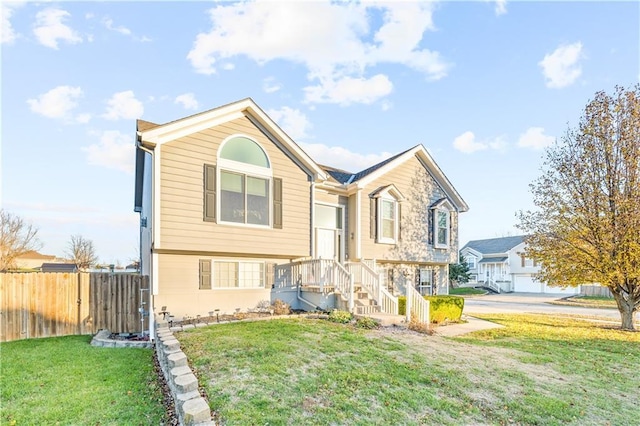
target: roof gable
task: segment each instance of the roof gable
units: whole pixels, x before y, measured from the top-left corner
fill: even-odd
[[[416,157],[447,196],[457,210],[463,212],[469,210],[468,206],[440,168],[436,163],[423,145],[420,144],[412,148],[396,155],[361,172],[355,175],[351,182],[359,188],[363,188],[368,184],[399,166],[412,157]]]
[[[526,235],[521,235],[519,236],[515,236],[469,241],[461,250],[468,248],[472,249],[477,252],[483,254],[494,254],[505,253],[524,242]]]
[[[326,179],[328,174],[313,160],[250,98],[242,100],[167,123],[150,127],[154,124],[138,120],[138,137],[141,144],[150,147],[163,144],[194,133],[240,118],[246,117],[268,138],[282,149],[291,154],[293,160],[315,178]]]

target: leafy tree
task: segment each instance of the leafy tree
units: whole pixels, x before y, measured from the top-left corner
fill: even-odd
[[[453,285],[463,284],[469,282],[471,276],[468,264],[464,256],[460,255],[459,262],[454,264],[449,264],[449,282]]]
[[[0,271],[5,271],[16,267],[15,262],[16,258],[32,250],[38,250],[41,245],[37,237],[38,229],[26,222],[21,218],[2,209],[0,212]]]
[[[613,95],[599,91],[587,105],[576,129],[569,129],[561,140],[547,149],[541,176],[530,185],[534,203],[538,211],[519,212],[520,228],[529,234],[527,255],[541,262],[540,279],[553,285],[570,286],[593,282],[607,286],[615,298],[621,317],[622,329],[634,330],[633,317],[640,307],[640,85],[628,90],[617,86]]]
[[[88,269],[97,262],[98,258],[92,241],[85,238],[80,235],[72,235],[68,245],[68,251],[65,253],[69,256],[79,269]]]

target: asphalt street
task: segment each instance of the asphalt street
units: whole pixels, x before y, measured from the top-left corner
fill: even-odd
[[[465,301],[464,314],[470,315],[477,314],[506,313],[539,313],[564,314],[594,316],[609,318],[615,321],[620,321],[620,315],[617,309],[590,308],[561,305],[555,305],[548,303],[566,297],[566,295],[555,294],[519,293],[503,293],[501,294],[492,294],[475,297],[466,297]],[[640,321],[640,315],[636,314],[636,320]]]

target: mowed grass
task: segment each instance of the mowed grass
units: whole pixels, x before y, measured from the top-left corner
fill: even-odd
[[[165,410],[162,403],[162,395],[154,370],[152,350],[135,348],[99,348],[90,346],[91,336],[68,336],[51,338],[22,340],[2,343],[0,347],[1,364],[0,385],[0,425],[160,425],[165,417]]]
[[[469,287],[462,287],[458,288],[450,288],[449,290],[449,294],[452,295],[476,295],[485,294],[486,292],[485,290]]]
[[[534,315],[495,315],[490,319],[504,324],[505,328],[472,334],[465,338],[447,339],[435,336],[360,330],[320,320],[291,319],[224,324],[177,333],[181,344],[208,395],[210,404],[226,425],[310,425],[325,424],[344,425],[397,424],[408,425],[525,424],[556,425],[637,424],[640,393],[637,368],[640,363],[640,334],[602,328],[590,322]]]

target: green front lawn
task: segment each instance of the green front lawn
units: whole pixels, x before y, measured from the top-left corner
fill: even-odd
[[[505,324],[505,328],[476,333],[461,339],[449,339],[406,332],[383,330],[365,331],[320,320],[292,319],[224,324],[177,333],[183,348],[207,393],[212,407],[228,425],[261,424],[401,424],[405,425],[430,424],[455,425],[466,424],[635,424],[640,403],[636,369],[640,362],[640,334],[607,329],[590,322],[539,315],[494,315],[490,319]]]
[[[452,295],[479,295],[488,293],[485,290],[468,287],[462,287],[460,288],[450,288],[449,290],[449,294]]]
[[[152,350],[133,348],[99,348],[90,346],[91,336],[67,336],[52,338],[20,340],[1,344],[0,405],[0,424],[5,425],[160,425],[166,415],[162,402],[163,398],[154,369]]]

